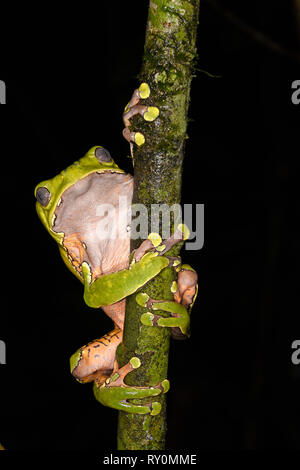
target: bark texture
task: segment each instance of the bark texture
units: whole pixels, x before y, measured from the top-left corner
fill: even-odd
[[[181,183],[182,167],[187,126],[187,117],[194,60],[196,56],[196,40],[200,0],[150,0],[143,63],[139,81],[148,83],[151,91],[150,97],[143,104],[159,107],[160,112],[159,117],[153,122],[146,122],[139,115],[132,119],[132,130],[142,132],[145,137],[145,144],[140,147],[134,146],[134,189],[133,204],[142,203],[148,208],[149,224],[151,219],[151,204],[179,204],[181,196]],[[134,356],[140,357],[142,366],[128,375],[125,381],[129,385],[153,386],[167,378],[170,332],[168,328],[142,326],[140,316],[147,310],[136,303],[134,294],[127,299],[126,313],[123,343],[119,347],[117,353],[119,365],[123,366]],[[166,393],[152,399],[161,403],[162,409],[158,415],[139,415],[119,412],[118,437],[118,449],[137,450],[165,449],[166,427]],[[140,290],[155,299],[174,299],[169,287],[176,276],[172,268],[166,268],[159,275]],[[178,245],[172,249],[172,254],[178,255],[182,245]],[[142,242],[132,240],[132,250]]]

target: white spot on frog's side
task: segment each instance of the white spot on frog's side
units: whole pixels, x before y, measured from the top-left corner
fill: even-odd
[[[59,207],[62,202],[62,198],[60,198],[57,204],[57,207]]]
[[[86,261],[84,261],[81,266],[82,271],[83,275],[83,277],[86,277],[86,280],[90,285],[92,277],[91,274],[91,269],[89,265]]]

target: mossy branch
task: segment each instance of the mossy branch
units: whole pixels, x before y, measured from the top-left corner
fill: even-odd
[[[132,128],[144,134],[146,140],[144,146],[134,149],[134,189],[133,204],[141,203],[147,206],[150,226],[152,204],[179,204],[181,196],[181,179],[187,124],[187,117],[194,60],[196,56],[196,40],[200,0],[150,0],[143,63],[139,79],[150,86],[151,94],[144,104],[158,107],[160,111],[159,117],[152,123],[147,122],[138,116],[132,120]],[[167,378],[170,331],[166,328],[142,326],[140,316],[147,310],[136,303],[136,293],[127,299],[125,324],[123,342],[117,350],[118,365],[123,366],[134,356],[140,357],[141,367],[130,373],[126,379],[127,385],[153,386]],[[156,416],[131,414],[119,411],[118,440],[118,449],[137,450],[164,449],[166,434],[166,395],[162,394],[152,400],[161,402],[162,410]],[[175,276],[172,268],[165,268],[160,275],[143,287],[142,291],[147,293],[151,298],[172,300],[173,296],[169,288]],[[172,249],[172,254],[178,255],[181,246],[177,246]],[[132,241],[133,250],[142,240]]]

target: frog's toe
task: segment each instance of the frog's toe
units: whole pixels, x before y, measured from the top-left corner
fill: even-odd
[[[125,127],[123,130],[123,136],[129,143],[133,142],[137,144],[138,146],[142,146],[145,142],[145,139],[143,134],[139,132],[131,132],[128,127]]]
[[[141,292],[137,294],[135,299],[136,299],[137,304],[143,307],[147,307],[147,302],[149,301],[150,297],[145,293]]]
[[[135,132],[134,135],[135,133],[134,137],[134,141],[138,146],[142,146],[145,142],[145,138],[143,134],[139,132]]]
[[[142,324],[146,326],[154,326],[154,319],[155,315],[150,312],[147,312],[142,314],[140,319]]]
[[[170,387],[170,381],[168,379],[164,379],[161,383],[161,385],[163,389],[163,393],[167,393],[169,391]]]
[[[143,116],[146,121],[150,121],[150,122],[155,120],[159,115],[159,110],[158,108],[153,106],[149,106],[145,112]]]
[[[138,89],[139,95],[141,99],[145,99],[149,97],[150,95],[150,88],[148,84],[144,82],[143,82]]]

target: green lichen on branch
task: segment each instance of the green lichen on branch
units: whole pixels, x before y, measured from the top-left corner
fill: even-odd
[[[190,86],[193,73],[193,66],[196,55],[196,40],[200,0],[150,0],[142,69],[139,78],[140,82],[146,82],[150,86],[151,94],[144,104],[158,107],[160,111],[159,117],[151,123],[144,121],[139,115],[132,118],[132,130],[139,130],[145,137],[145,145],[134,149],[134,187],[133,204],[141,203],[147,206],[150,226],[151,204],[166,204],[171,205],[180,203],[182,167],[187,126],[187,118],[190,95]],[[152,386],[167,378],[170,332],[168,328],[145,326],[140,323],[140,316],[148,310],[138,305],[133,294],[127,300],[123,342],[116,353],[120,367],[136,355],[141,361],[141,367],[130,373],[126,379],[128,385]],[[151,400],[161,402],[162,408],[160,413],[154,416],[129,414],[124,412],[119,412],[118,441],[118,449],[145,450],[164,449],[166,434],[166,395],[162,394]],[[170,289],[176,273],[170,268],[165,268],[158,276],[141,289],[153,298],[170,300],[174,297]],[[174,247],[170,253],[178,256],[182,244]],[[132,249],[137,247],[141,240],[132,241]],[[162,316],[167,313],[158,311]]]

